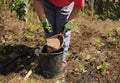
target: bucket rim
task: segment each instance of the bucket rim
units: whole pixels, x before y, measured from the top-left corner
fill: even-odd
[[[50,56],[51,55],[53,56],[53,55],[59,55],[62,54],[64,50],[63,46],[62,48],[60,48],[59,50],[49,53],[41,52],[43,51],[44,46],[41,46],[42,47],[39,53],[40,55]],[[61,50],[61,51],[60,50]],[[60,52],[59,52],[60,51]]]

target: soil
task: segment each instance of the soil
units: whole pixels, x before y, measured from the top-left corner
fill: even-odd
[[[64,38],[62,34],[58,34],[56,35],[46,39],[46,42],[47,52],[54,52],[60,49],[61,48],[62,48],[64,42]]]
[[[36,63],[36,57],[34,53],[34,51],[37,46],[41,46],[45,44],[45,38],[43,30],[40,25],[39,21],[35,12],[31,12],[27,17],[29,21],[27,22],[19,21],[15,14],[16,13],[10,13],[9,11],[5,11],[1,13],[0,14],[0,83],[119,83],[120,81],[120,68],[119,70],[120,64],[120,21],[115,21],[109,20],[109,19],[104,21],[97,19],[97,16],[92,17],[81,14],[81,12],[79,16],[75,22],[75,26],[72,30],[71,41],[69,50],[67,58],[67,66],[64,68],[62,73],[58,76],[57,77],[48,79],[43,77],[42,75],[35,72],[33,72],[27,80],[24,80],[25,77],[28,71],[31,69],[34,71],[34,67]],[[8,63],[11,62],[13,63]]]

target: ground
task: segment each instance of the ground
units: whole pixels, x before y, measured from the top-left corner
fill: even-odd
[[[43,45],[45,44],[45,40],[44,33],[40,25],[40,23],[35,12],[31,11],[27,17],[28,22],[19,21],[15,14],[8,11],[3,11],[5,12],[0,13],[0,64],[0,83],[119,83],[120,81],[120,69],[119,71],[120,63],[120,32],[120,21],[113,21],[108,19],[108,20],[103,21],[99,19],[97,19],[97,16],[91,17],[92,16],[87,16],[81,13],[79,15],[77,19],[74,24],[75,25],[73,29],[72,30],[71,41],[67,59],[68,64],[67,65],[63,70],[63,72],[58,76],[54,78],[48,79],[45,78],[41,75],[33,72],[27,80],[24,80],[25,77],[27,73],[32,67],[35,61],[34,50],[38,45]],[[8,63],[8,62],[12,62],[13,63]],[[15,57],[20,57],[18,58]]]

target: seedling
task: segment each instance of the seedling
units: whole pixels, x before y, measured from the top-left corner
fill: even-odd
[[[34,35],[27,33],[29,34],[25,34],[25,38],[29,40],[34,40],[35,38],[35,36]]]
[[[108,55],[110,56],[114,56],[118,54],[117,53],[113,51],[108,51]]]
[[[74,72],[77,74],[79,74],[79,72],[83,72],[84,68],[84,64],[80,62],[79,62],[77,66],[74,68]]]
[[[101,38],[97,38],[94,40],[98,43],[101,43],[102,41],[102,39]]]
[[[103,62],[103,64],[102,64],[98,66],[97,65],[97,70],[100,70],[104,73],[106,73],[107,70],[109,65],[107,62]]]
[[[76,72],[86,72],[86,70],[84,68],[84,64],[80,62],[78,63],[78,67],[76,68],[75,69]]]

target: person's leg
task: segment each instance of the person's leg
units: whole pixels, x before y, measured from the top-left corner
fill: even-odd
[[[57,32],[54,34],[59,34],[63,29],[64,26],[67,21],[68,18],[71,12],[74,5],[74,3],[72,3],[68,6],[66,6],[64,7],[59,9],[56,14],[56,28],[55,32]],[[64,46],[63,44],[64,51],[63,58],[66,59],[66,57],[68,50],[70,42],[71,32],[72,31],[66,31],[68,32],[64,33]]]
[[[54,5],[52,4],[47,0],[42,0],[45,13],[46,16],[48,20],[52,26],[53,32],[51,33],[46,33],[45,31],[46,38],[53,36],[55,33],[56,23],[55,25],[56,18],[55,20],[56,13],[55,9],[56,9]]]

